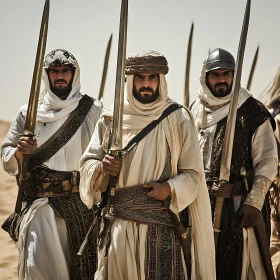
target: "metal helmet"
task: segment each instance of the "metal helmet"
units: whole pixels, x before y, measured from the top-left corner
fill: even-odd
[[[232,54],[225,50],[220,48],[215,48],[208,56],[205,62],[206,72],[217,69],[230,69],[234,71],[235,69],[235,60]]]

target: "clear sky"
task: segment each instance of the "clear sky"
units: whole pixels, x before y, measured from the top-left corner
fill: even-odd
[[[180,103],[183,102],[185,67],[188,38],[192,22],[194,22],[194,30],[190,80],[191,101],[195,100],[197,90],[200,84],[199,78],[203,60],[207,56],[209,49],[220,47],[228,50],[236,57],[246,2],[245,0],[233,1],[229,0],[129,0],[128,38],[127,47],[127,54],[136,53],[143,49],[152,49],[160,51],[167,58],[170,70],[167,76],[170,97]],[[51,0],[48,38],[46,52],[56,48],[64,48],[74,54],[80,64],[82,92],[97,98],[99,90],[106,46],[111,33],[113,33],[113,41],[104,96],[104,104],[108,105],[113,102],[115,82],[119,19],[121,0]],[[44,0],[0,0],[0,18],[1,88],[0,119],[9,121],[13,120],[21,105],[28,102]],[[242,84],[246,86],[252,62],[257,46],[260,45],[259,57],[254,76],[251,89],[254,96],[258,97],[271,81],[280,65],[280,38],[279,34],[280,18],[280,0],[252,0],[251,16],[242,77]]]

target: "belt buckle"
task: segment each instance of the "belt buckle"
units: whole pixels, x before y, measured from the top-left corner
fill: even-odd
[[[73,189],[74,187],[78,187],[78,179],[79,171],[73,170],[75,171],[72,171],[70,182],[70,188],[68,196],[69,196],[73,193]]]

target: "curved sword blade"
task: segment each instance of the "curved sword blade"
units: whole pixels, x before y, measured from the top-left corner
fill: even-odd
[[[256,51],[254,57],[252,65],[250,72],[248,81],[247,86],[247,90],[250,91],[251,85],[255,70],[258,58],[259,48],[259,46],[258,46]]]
[[[189,107],[190,92],[189,91],[189,84],[190,66],[192,50],[192,46],[193,34],[194,24],[192,23],[189,37],[187,53],[186,67],[185,80],[184,97],[184,105],[185,107]]]
[[[107,75],[108,65],[110,54],[111,49],[112,39],[113,34],[111,34],[110,38],[107,45],[105,57],[104,62],[102,78],[100,88],[98,99],[99,100],[101,100],[103,97],[104,93],[104,89]]]
[[[24,129],[24,133],[34,135],[34,131],[36,122],[37,108],[41,82],[41,78],[45,53],[46,44],[47,38],[48,26],[49,14],[50,0],[46,0],[45,3],[42,18],[40,32],[37,49],[35,64],[33,74],[32,82],[29,99],[26,119]]]

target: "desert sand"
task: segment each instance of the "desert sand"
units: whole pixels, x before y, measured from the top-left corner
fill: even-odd
[[[9,279],[17,279],[17,244],[13,242],[8,233],[1,229],[0,230],[0,279],[4,280]],[[15,178],[11,176],[3,170],[2,164],[0,164],[0,188],[1,192],[0,199],[0,224],[2,225],[3,221],[13,212],[16,199],[17,191],[17,187],[16,183]],[[8,131],[10,124],[6,122],[0,121],[0,143],[2,143],[3,139]]]

